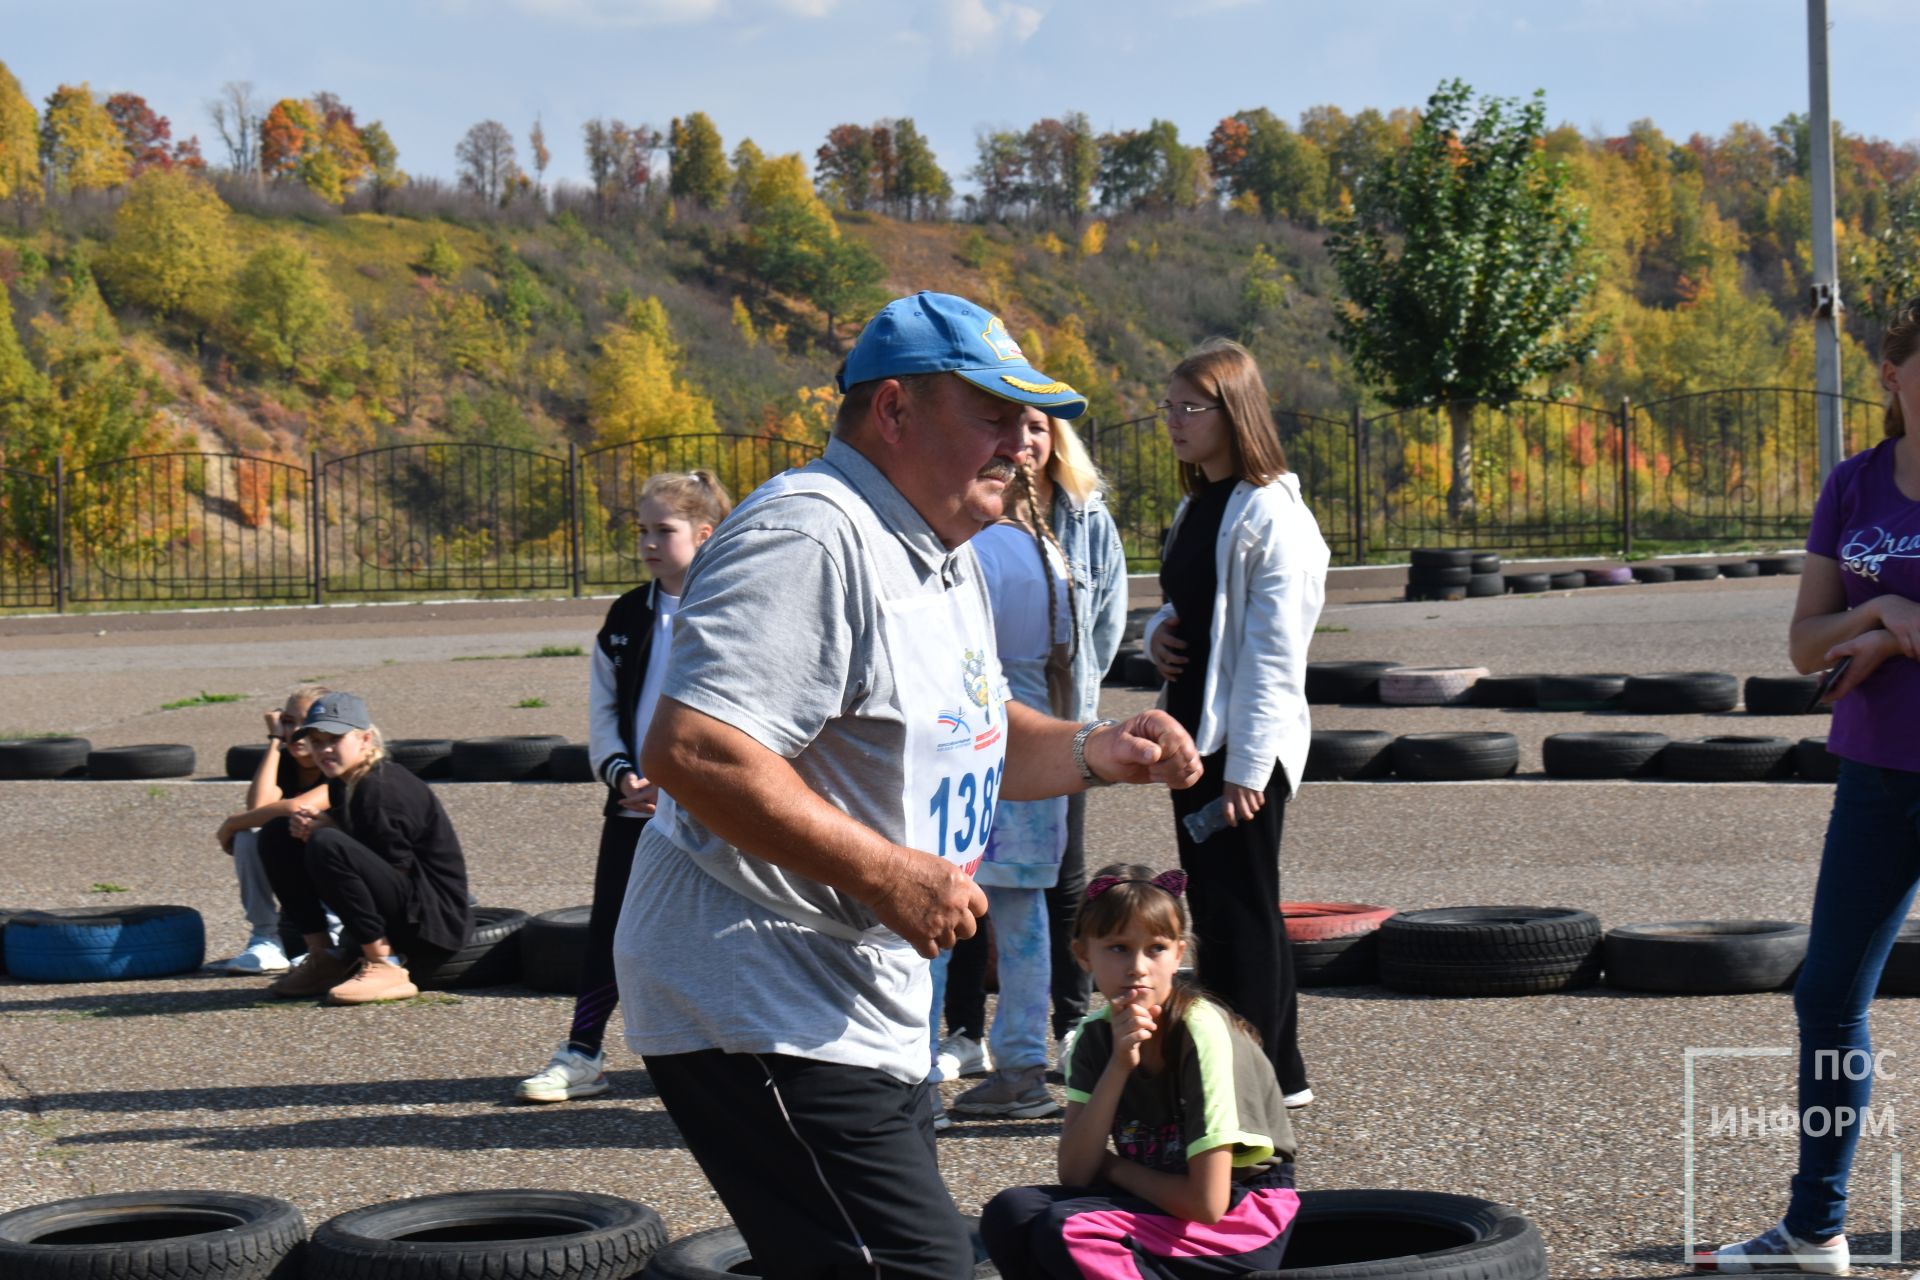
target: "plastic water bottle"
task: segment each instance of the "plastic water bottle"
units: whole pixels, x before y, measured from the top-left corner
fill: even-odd
[[[1225,795],[1217,798],[1199,810],[1185,816],[1183,821],[1189,836],[1196,844],[1203,843],[1228,826]]]

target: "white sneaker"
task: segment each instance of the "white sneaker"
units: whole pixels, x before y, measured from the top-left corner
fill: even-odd
[[[1826,1244],[1817,1244],[1802,1240],[1790,1234],[1782,1221],[1751,1240],[1719,1248],[1710,1254],[1695,1255],[1691,1262],[1695,1271],[1729,1274],[1788,1273],[1818,1275],[1850,1275],[1850,1251],[1843,1235]]]
[[[1289,1110],[1305,1108],[1314,1102],[1314,1095],[1310,1087],[1283,1096],[1283,1104]]]
[[[606,1092],[610,1087],[604,1072],[604,1054],[589,1057],[564,1043],[554,1054],[547,1067],[538,1073],[519,1082],[515,1095],[523,1101],[549,1103],[594,1096]]]
[[[290,962],[276,936],[257,934],[251,937],[245,949],[230,959],[214,962],[210,967],[230,974],[252,976],[286,973],[290,967]]]
[[[950,1129],[953,1124],[952,1118],[947,1111],[937,1088],[930,1091],[933,1115],[932,1126],[937,1133]]]
[[[977,1076],[986,1074],[992,1070],[991,1056],[987,1045],[959,1033],[953,1033],[940,1042],[936,1054],[932,1078],[935,1082],[956,1080],[965,1076]]]

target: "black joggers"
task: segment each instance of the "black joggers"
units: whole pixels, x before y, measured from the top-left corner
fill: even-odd
[[[699,1164],[745,1238],[764,1280],[969,1280],[974,1267],[969,1236],[937,1168],[929,1084],[906,1084],[876,1070],[783,1055],[726,1053],[716,1049],[644,1058],[652,1081]]]
[[[302,934],[326,931],[326,909],[329,905],[342,922],[342,944],[355,947],[384,938],[404,956],[409,973],[417,980],[442,964],[451,953],[444,948],[422,941],[413,930],[415,885],[410,877],[369,847],[334,826],[320,827],[303,843],[282,831],[270,836],[274,823],[262,829],[259,849],[263,865],[284,914]]]
[[[1197,974],[1202,985],[1225,1002],[1257,1031],[1284,1093],[1292,1094],[1308,1088],[1309,1082],[1298,1043],[1296,979],[1280,907],[1279,862],[1287,794],[1286,779],[1277,764],[1266,788],[1264,805],[1252,821],[1222,830],[1198,846],[1189,837],[1182,819],[1223,794],[1225,750],[1203,757],[1203,778],[1191,788],[1172,792],[1180,865],[1189,875],[1187,894],[1191,921],[1198,944]]]

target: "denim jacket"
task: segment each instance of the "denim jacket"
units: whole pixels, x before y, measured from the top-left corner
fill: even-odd
[[[1078,642],[1072,673],[1077,704],[1074,717],[1084,722],[1096,717],[1102,680],[1120,646],[1126,625],[1128,596],[1127,563],[1118,528],[1098,491],[1081,506],[1063,489],[1057,489],[1049,522],[1070,564],[1078,601]]]

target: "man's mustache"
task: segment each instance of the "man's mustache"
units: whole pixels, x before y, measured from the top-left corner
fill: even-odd
[[[1012,461],[1002,458],[995,458],[980,470],[978,477],[982,479],[1010,482],[1016,473],[1016,467]]]

